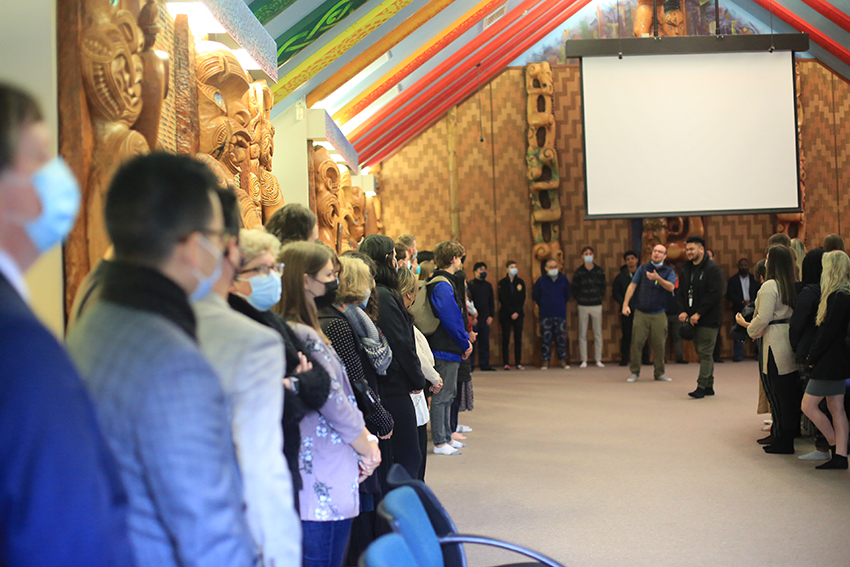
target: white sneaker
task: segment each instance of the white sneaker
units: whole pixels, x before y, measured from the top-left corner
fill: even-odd
[[[456,432],[461,433],[465,433],[472,432],[474,429],[470,427],[465,425],[459,424],[458,425],[456,429]]]
[[[548,370],[548,361],[544,361],[541,365],[540,370]]]
[[[637,374],[632,374],[627,378],[627,382],[628,382],[632,383],[637,381],[639,377],[638,376]]]
[[[606,366],[600,361],[596,361],[596,366],[600,368],[604,368]]]
[[[668,382],[673,380],[669,377],[665,375],[663,375],[654,379],[657,381],[663,381]]]
[[[560,364],[563,369],[568,370],[570,369],[570,365],[566,363],[566,360],[561,360]]]
[[[524,367],[521,365],[516,365],[516,369],[519,370],[524,370]]]
[[[449,445],[453,448],[457,449],[462,448],[466,446],[466,444],[456,440],[453,440]]]
[[[584,361],[580,364],[580,368],[587,368],[587,363],[588,362]]]
[[[458,455],[463,454],[447,444],[440,447],[434,447],[433,451],[435,454],[446,455]]]

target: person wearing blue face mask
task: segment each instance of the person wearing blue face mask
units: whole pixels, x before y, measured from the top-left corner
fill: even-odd
[[[532,297],[539,309],[541,340],[541,355],[542,363],[541,370],[547,370],[551,356],[551,344],[554,338],[557,349],[557,354],[562,368],[569,369],[568,358],[568,339],[566,325],[566,309],[571,293],[570,284],[566,276],[560,272],[558,260],[550,257],[543,265],[544,273],[534,282]]]
[[[107,191],[105,205],[106,228],[114,245],[115,257],[106,267],[99,300],[88,307],[68,337],[68,347],[94,401],[103,431],[118,459],[122,480],[129,494],[129,531],[137,566],[166,567],[200,562],[245,567],[254,566],[259,556],[246,516],[227,403],[220,379],[198,345],[197,320],[188,300],[190,296],[200,299],[217,284],[224,269],[224,225],[216,178],[204,165],[188,157],[157,153],[135,158],[119,168]]]
[[[7,84],[0,84],[0,369],[0,491],[4,495],[0,513],[0,566],[67,567],[82,565],[111,567],[135,565],[127,527],[128,498],[114,457],[99,428],[92,403],[71,360],[53,334],[41,324],[29,306],[28,289],[23,275],[47,249],[59,244],[71,230],[81,200],[77,182],[61,158],[51,159],[53,140],[37,102],[28,94]]]
[[[602,360],[603,350],[602,327],[602,302],[606,289],[606,277],[604,269],[595,263],[595,252],[591,246],[584,246],[581,252],[583,264],[574,271],[572,282],[572,292],[578,304],[579,328],[578,344],[581,361],[580,368],[586,368],[588,359],[587,344],[588,323],[592,322],[593,330],[596,367],[604,368]]]
[[[641,265],[636,271],[626,291],[622,308],[622,314],[628,317],[631,313],[630,301],[636,296],[632,335],[630,363],[631,374],[627,379],[628,383],[638,381],[641,365],[641,353],[647,340],[651,343],[654,361],[654,377],[656,381],[671,381],[665,374],[665,348],[668,326],[666,311],[669,298],[674,292],[676,281],[676,272],[664,263],[667,253],[665,245],[657,244],[652,250],[650,262]]]
[[[220,276],[206,296],[192,304],[197,320],[197,333],[200,346],[220,378],[231,417],[232,436],[240,469],[248,523],[255,541],[261,550],[265,566],[298,564],[301,557],[300,519],[295,510],[291,475],[281,450],[284,445],[282,428],[284,389],[282,380],[287,374],[282,336],[271,329],[230,308],[227,301],[229,292],[242,264],[241,251],[237,240],[239,233],[239,213],[235,193],[229,189],[218,189],[224,216],[225,252]],[[259,269],[249,277],[242,269],[240,278],[247,278],[253,290],[246,298],[253,306],[269,308],[280,300],[281,267],[275,265],[263,275]]]

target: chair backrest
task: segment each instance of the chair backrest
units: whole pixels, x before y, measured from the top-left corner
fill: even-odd
[[[423,481],[411,478],[404,468],[396,463],[390,469],[387,475],[387,483],[394,488],[403,486],[407,486],[414,489],[419,497],[434,530],[438,537],[457,533],[457,529],[451,518],[434,493]],[[449,544],[442,546],[443,559],[445,567],[466,567],[466,562],[464,550],[462,544]]]
[[[444,567],[443,559],[439,541],[417,493],[410,487],[402,487],[391,491],[384,497],[379,506],[379,512],[388,522],[394,532],[401,534],[420,567]]]
[[[383,536],[370,544],[359,560],[360,567],[419,567],[409,547],[402,536],[396,533],[391,533]]]

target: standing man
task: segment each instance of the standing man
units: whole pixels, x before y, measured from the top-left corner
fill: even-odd
[[[705,241],[701,236],[693,235],[686,239],[686,256],[688,260],[681,268],[681,282],[678,293],[679,319],[681,323],[691,324],[695,328],[694,345],[700,364],[697,388],[688,395],[698,399],[714,394],[714,367],[713,352],[720,321],[720,305],[722,294],[722,274],[718,266],[705,253]]]
[[[722,322],[722,313],[721,311],[720,322],[718,326],[718,331],[713,353],[713,359],[715,363],[722,363],[726,362],[722,358],[723,339],[722,334],[723,327]],[[714,253],[712,249],[706,247],[706,253],[709,259],[716,262]],[[721,271],[721,278],[725,280],[725,276]]]
[[[259,552],[248,528],[227,405],[220,379],[198,346],[196,320],[188,299],[203,299],[221,277],[224,252],[222,207],[215,191],[217,180],[203,164],[184,156],[156,152],[133,159],[118,170],[107,192],[105,207],[106,228],[115,248],[115,258],[105,269],[100,299],[89,307],[68,336],[68,347],[94,400],[101,427],[119,463],[123,483],[128,492],[130,537],[138,567],[175,567],[179,565],[255,567]]]
[[[629,315],[623,315],[624,302],[626,291],[638,267],[638,257],[634,251],[628,250],[623,255],[623,259],[625,263],[621,266],[620,272],[613,281],[612,286],[612,295],[614,299],[619,305],[621,329],[620,352],[620,366],[627,366],[629,361],[634,314],[634,298],[629,306],[633,313]]]
[[[505,370],[510,370],[509,359],[509,348],[511,329],[514,334],[515,364],[518,370],[524,369],[521,363],[523,322],[524,318],[524,304],[526,297],[526,290],[524,282],[518,275],[517,263],[511,259],[506,262],[507,275],[498,282],[498,293],[500,306],[499,313],[499,319],[502,335],[502,357]]]
[[[740,313],[745,306],[749,305],[754,301],[760,287],[760,285],[754,275],[750,274],[750,261],[746,258],[740,258],[737,264],[738,273],[730,278],[727,283],[727,291],[726,295],[732,306],[732,310],[733,314]],[[733,362],[740,362],[744,357],[744,342],[740,340],[733,340],[733,347],[734,351]]]
[[[587,340],[588,320],[592,321],[594,337],[596,367],[603,368],[602,357],[602,301],[606,288],[606,279],[604,270],[594,263],[594,249],[590,246],[585,246],[582,250],[583,264],[575,271],[572,285],[574,294],[578,303],[579,329],[579,346],[581,361],[580,368],[587,368]]]
[[[490,328],[495,310],[494,291],[491,283],[487,282],[487,265],[483,262],[479,262],[474,265],[473,274],[475,278],[468,283],[469,292],[473,303],[478,313],[476,330],[478,339],[473,343],[472,366],[477,360],[481,371],[492,371],[496,370],[490,365],[490,346],[489,342]]]
[[[415,236],[410,234],[403,234],[397,239],[396,244],[403,244],[407,249],[408,267],[413,271],[415,275],[419,275],[418,258],[418,250]]]
[[[434,454],[450,455],[461,454],[456,448],[463,445],[452,439],[451,416],[451,406],[456,394],[458,371],[461,361],[467,359],[472,351],[472,345],[466,326],[467,322],[464,316],[464,294],[456,287],[455,274],[462,269],[462,259],[465,253],[463,246],[456,241],[445,241],[437,244],[434,250],[435,261],[437,268],[432,275],[431,282],[438,281],[426,287],[427,297],[439,322],[437,329],[426,338],[435,358],[435,368],[443,381],[443,388],[432,396],[430,409]]]
[[[80,205],[79,189],[74,176],[60,158],[52,158],[53,137],[34,98],[15,87],[0,83],[0,370],[0,552],[0,565],[38,567],[133,567],[134,561],[127,525],[128,499],[121,481],[117,463],[100,430],[92,403],[72,362],[54,335],[40,322],[30,308],[24,274],[44,252],[58,244],[70,231]]]
[[[654,359],[654,377],[656,381],[671,381],[665,374],[665,346],[668,326],[666,312],[668,298],[675,289],[676,275],[673,269],[663,263],[667,255],[666,247],[658,243],[652,250],[650,262],[639,267],[626,291],[621,314],[627,316],[632,315],[631,302],[636,297],[631,348],[631,374],[626,381],[633,382],[638,380],[641,367],[640,353],[649,338]]]
[[[551,343],[554,337],[561,368],[569,369],[568,363],[566,319],[566,305],[570,298],[570,285],[566,276],[559,271],[557,259],[548,259],[544,266],[545,273],[538,278],[534,285],[532,297],[539,307],[541,339],[541,353],[542,363],[541,370],[547,370],[551,356]]]

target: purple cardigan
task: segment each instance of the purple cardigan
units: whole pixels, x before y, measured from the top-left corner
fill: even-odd
[[[302,521],[334,521],[356,517],[359,513],[358,454],[349,444],[359,436],[365,426],[363,417],[357,406],[344,366],[331,346],[326,343],[314,329],[302,324],[292,323],[291,327],[297,336],[302,340],[314,359],[325,368],[331,379],[331,387],[328,399],[318,412],[310,411],[300,423],[301,443],[299,455],[299,467],[304,485],[299,494],[300,504],[300,514]]]

